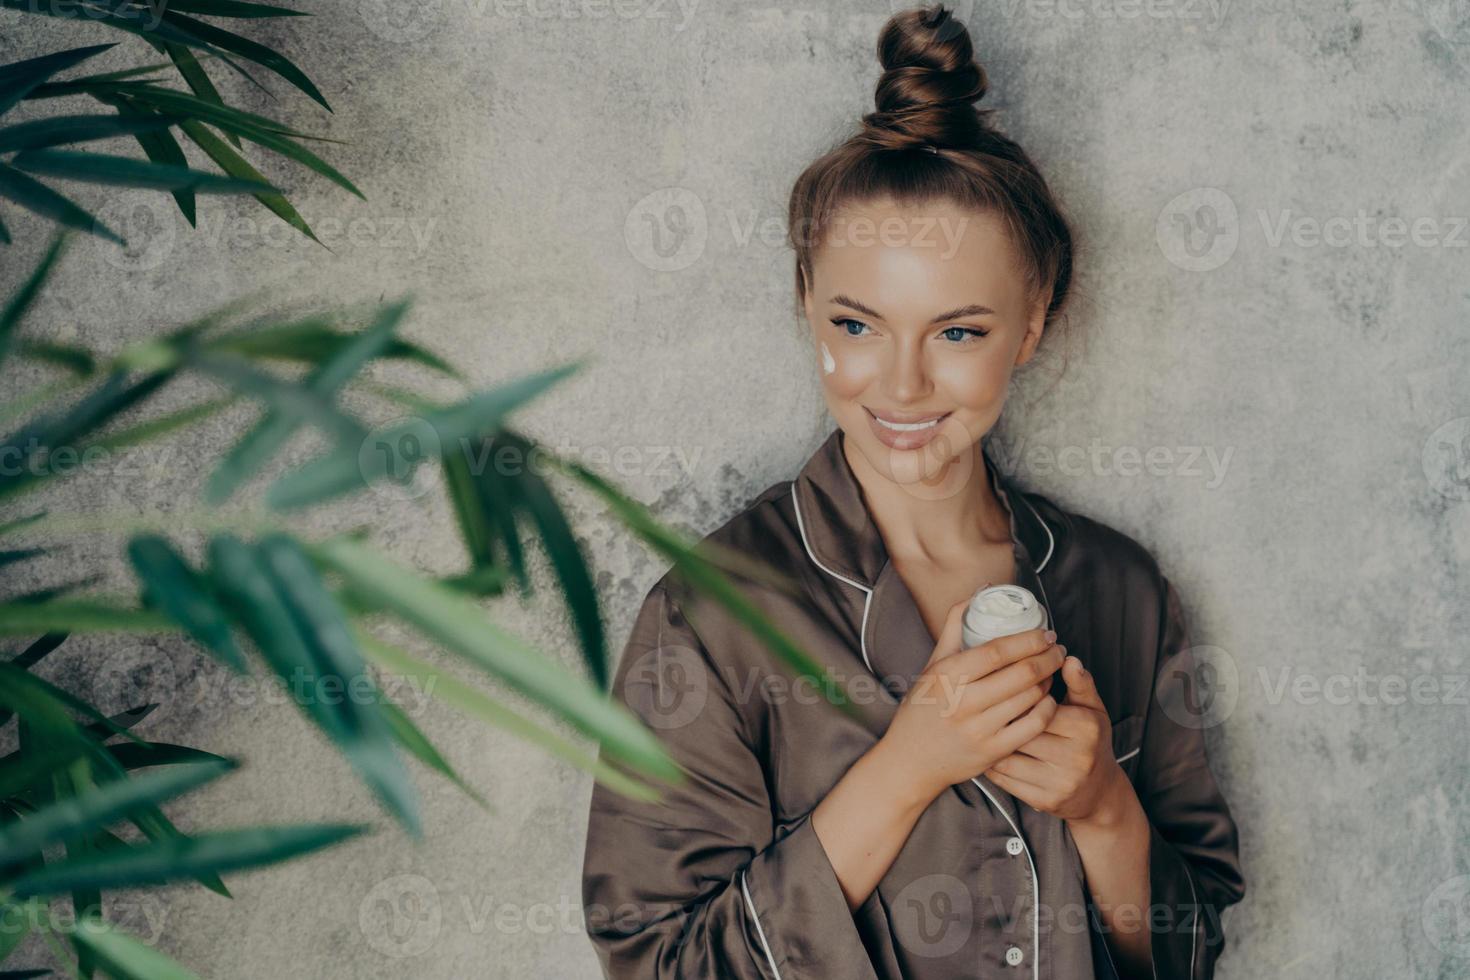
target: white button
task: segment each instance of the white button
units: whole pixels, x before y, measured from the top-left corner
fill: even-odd
[[[1021,838],[1012,836],[1007,840],[1005,846],[1007,851],[1012,857],[1021,854],[1024,848]]]
[[[1007,964],[1012,966],[1021,965],[1023,958],[1023,952],[1019,947],[1011,946],[1006,950],[1005,959]]]

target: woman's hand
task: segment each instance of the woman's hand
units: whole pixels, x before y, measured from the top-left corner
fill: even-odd
[[[1122,792],[1132,793],[1131,786],[1112,753],[1111,722],[1092,678],[1075,656],[1067,656],[1062,668],[1067,693],[1064,703],[1055,709],[1045,730],[997,762],[983,773],[998,786],[1033,808],[1072,822],[1102,821],[1115,811]]]
[[[912,799],[927,804],[947,787],[976,776],[1043,733],[1058,706],[1049,694],[1050,678],[1062,663],[1063,653],[1054,643],[1055,635],[1036,629],[996,639],[972,648],[960,649],[962,616],[969,602],[968,598],[952,606],[930,659],[906,694],[878,747],[882,757],[892,760],[892,776],[908,786]]]

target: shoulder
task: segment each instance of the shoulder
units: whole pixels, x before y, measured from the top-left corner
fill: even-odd
[[[1051,556],[1046,563],[1053,576],[1070,579],[1077,578],[1107,585],[1134,595],[1155,594],[1162,600],[1167,584],[1160,565],[1153,553],[1133,536],[1103,521],[1063,506],[1044,494],[1034,491],[1017,491],[1044,524],[1050,536]]]
[[[722,555],[737,564],[723,569],[741,591],[754,596],[774,586],[762,576],[773,575],[792,580],[800,569],[804,550],[801,531],[791,496],[792,479],[784,479],[766,487],[717,527],[697,539],[697,546],[709,549],[709,555]],[[694,597],[676,566],[667,570],[651,587],[650,593],[659,592],[677,600],[693,601]]]

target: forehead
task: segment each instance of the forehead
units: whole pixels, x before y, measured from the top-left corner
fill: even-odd
[[[945,199],[909,203],[883,199],[846,204],[835,213],[820,234],[813,259],[813,280],[821,301],[838,291],[857,296],[880,309],[902,307],[920,312],[929,306],[946,307],[979,300],[997,309],[1020,299],[1026,289],[1017,258],[1003,221],[995,212],[970,210]]]

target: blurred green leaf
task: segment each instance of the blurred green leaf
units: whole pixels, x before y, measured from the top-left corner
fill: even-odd
[[[360,825],[325,824],[216,831],[121,849],[90,856],[86,861],[57,861],[20,876],[9,885],[16,896],[23,897],[57,894],[81,887],[108,889],[166,884],[203,874],[219,874],[277,863],[339,843],[368,829]]]
[[[659,799],[659,793],[652,787],[631,778],[552,731],[518,714],[479,690],[450,674],[412,657],[404,651],[385,643],[358,626],[356,632],[363,652],[382,667],[400,675],[418,680],[425,693],[477,720],[502,729],[587,773],[616,791],[632,798],[649,801]]]
[[[87,950],[115,980],[200,980],[197,976],[161,952],[97,918],[89,917],[78,921],[69,936],[78,948]]]
[[[239,194],[254,194],[276,192],[270,183],[243,180],[202,171],[159,164],[127,157],[66,150],[30,150],[19,154],[12,159],[12,165],[27,172],[64,179],[115,186],[163,190],[188,189],[198,193]]]
[[[124,135],[135,135],[167,128],[175,122],[174,118],[160,115],[126,118],[113,115],[75,115],[44,118],[0,128],[0,152],[22,151],[111,138]]]
[[[161,535],[141,535],[133,538],[128,545],[128,556],[153,603],[221,662],[238,674],[248,674],[247,662],[235,641],[229,618],[206,588],[203,580]]]
[[[181,124],[182,131],[229,175],[243,179],[264,180],[263,175],[223,140],[216,136],[208,127],[197,121],[189,120]],[[264,193],[256,195],[256,199],[271,212],[313,240],[321,244],[307,223],[283,195],[279,193]]]
[[[187,16],[170,4],[162,15],[164,21],[207,43],[261,65],[289,82],[330,112],[331,107],[311,80],[289,59],[272,49],[249,39]]]
[[[542,653],[496,625],[467,597],[400,567],[361,544],[339,537],[313,546],[312,553],[358,591],[396,613],[403,620],[528,697],[554,711],[584,733],[602,742],[606,751],[641,772],[676,784],[685,777],[659,740],[626,708],[609,700],[592,685],[546,658]]]
[[[427,737],[400,707],[385,698],[382,707],[383,714],[397,743],[423,764],[441,774],[484,809],[493,812],[493,808],[478,791],[465,782]]]
[[[318,685],[317,714],[327,732],[384,805],[414,837],[423,836],[417,797],[402,759],[397,754],[393,732],[380,707],[381,694],[374,683],[343,614],[302,548],[286,534],[271,534],[262,539],[256,547],[266,573],[274,579],[278,596],[285,604],[311,658]],[[335,698],[322,694],[320,679],[339,680],[342,695]]]
[[[0,635],[25,635],[64,630],[79,633],[104,632],[171,632],[176,628],[168,617],[157,611],[123,607],[108,602],[93,600],[56,600],[39,603],[21,602],[0,602]]]
[[[187,792],[217,778],[235,767],[234,761],[226,760],[223,764],[216,762],[190,764],[103,785],[74,797],[58,800],[32,815],[6,827],[4,836],[0,840],[0,866],[12,863],[47,844],[79,831],[105,826],[144,804],[161,802]]]
[[[5,163],[0,163],[0,197],[10,200],[24,208],[67,227],[95,235],[119,244],[125,244],[122,238],[73,202],[40,182]]]
[[[0,66],[0,115],[6,113],[46,80],[102,52],[115,47],[115,43],[76,48],[22,61]]]
[[[373,437],[376,444],[395,448],[401,439],[416,438],[426,426],[434,432],[438,443],[437,456],[458,442],[499,426],[505,417],[581,367],[581,361],[512,381],[420,418],[408,420],[375,433]],[[282,477],[267,493],[267,501],[273,508],[286,509],[304,506],[356,489],[362,488],[389,474],[392,461],[386,453],[361,453],[361,441],[340,440],[337,448]]]
[[[309,417],[293,404],[277,404],[269,407],[262,419],[229,450],[211,475],[206,487],[205,498],[208,503],[219,504],[229,498],[239,486],[268,462]],[[316,367],[301,384],[313,397],[330,404],[345,384],[368,362],[385,349],[408,307],[407,303],[396,303],[381,309],[373,323],[336,350],[334,354]]]
[[[711,549],[702,544],[688,541],[661,525],[640,505],[623,495],[599,476],[576,463],[548,457],[594,490],[608,502],[616,516],[674,564],[676,575],[721,605],[742,625],[794,670],[797,677],[810,679],[822,692],[825,698],[850,718],[861,720],[857,708],[843,693],[843,687],[826,673],[826,669],[757,609],[744,592],[733,584],[723,571],[710,560]],[[785,585],[784,578],[746,560],[741,566],[769,583]]]
[[[279,324],[261,328],[244,329],[214,338],[209,343],[210,349],[230,351],[248,356],[318,364],[330,358],[353,341],[358,334],[335,330],[326,316],[314,316],[299,321]],[[391,339],[379,356],[387,358],[412,361],[453,378],[463,379],[462,373],[451,364],[420,345],[396,337]]]
[[[41,261],[11,298],[0,314],[0,363],[4,358],[4,353],[14,330],[48,279],[52,270],[64,251],[68,237],[63,233],[56,236]]]

